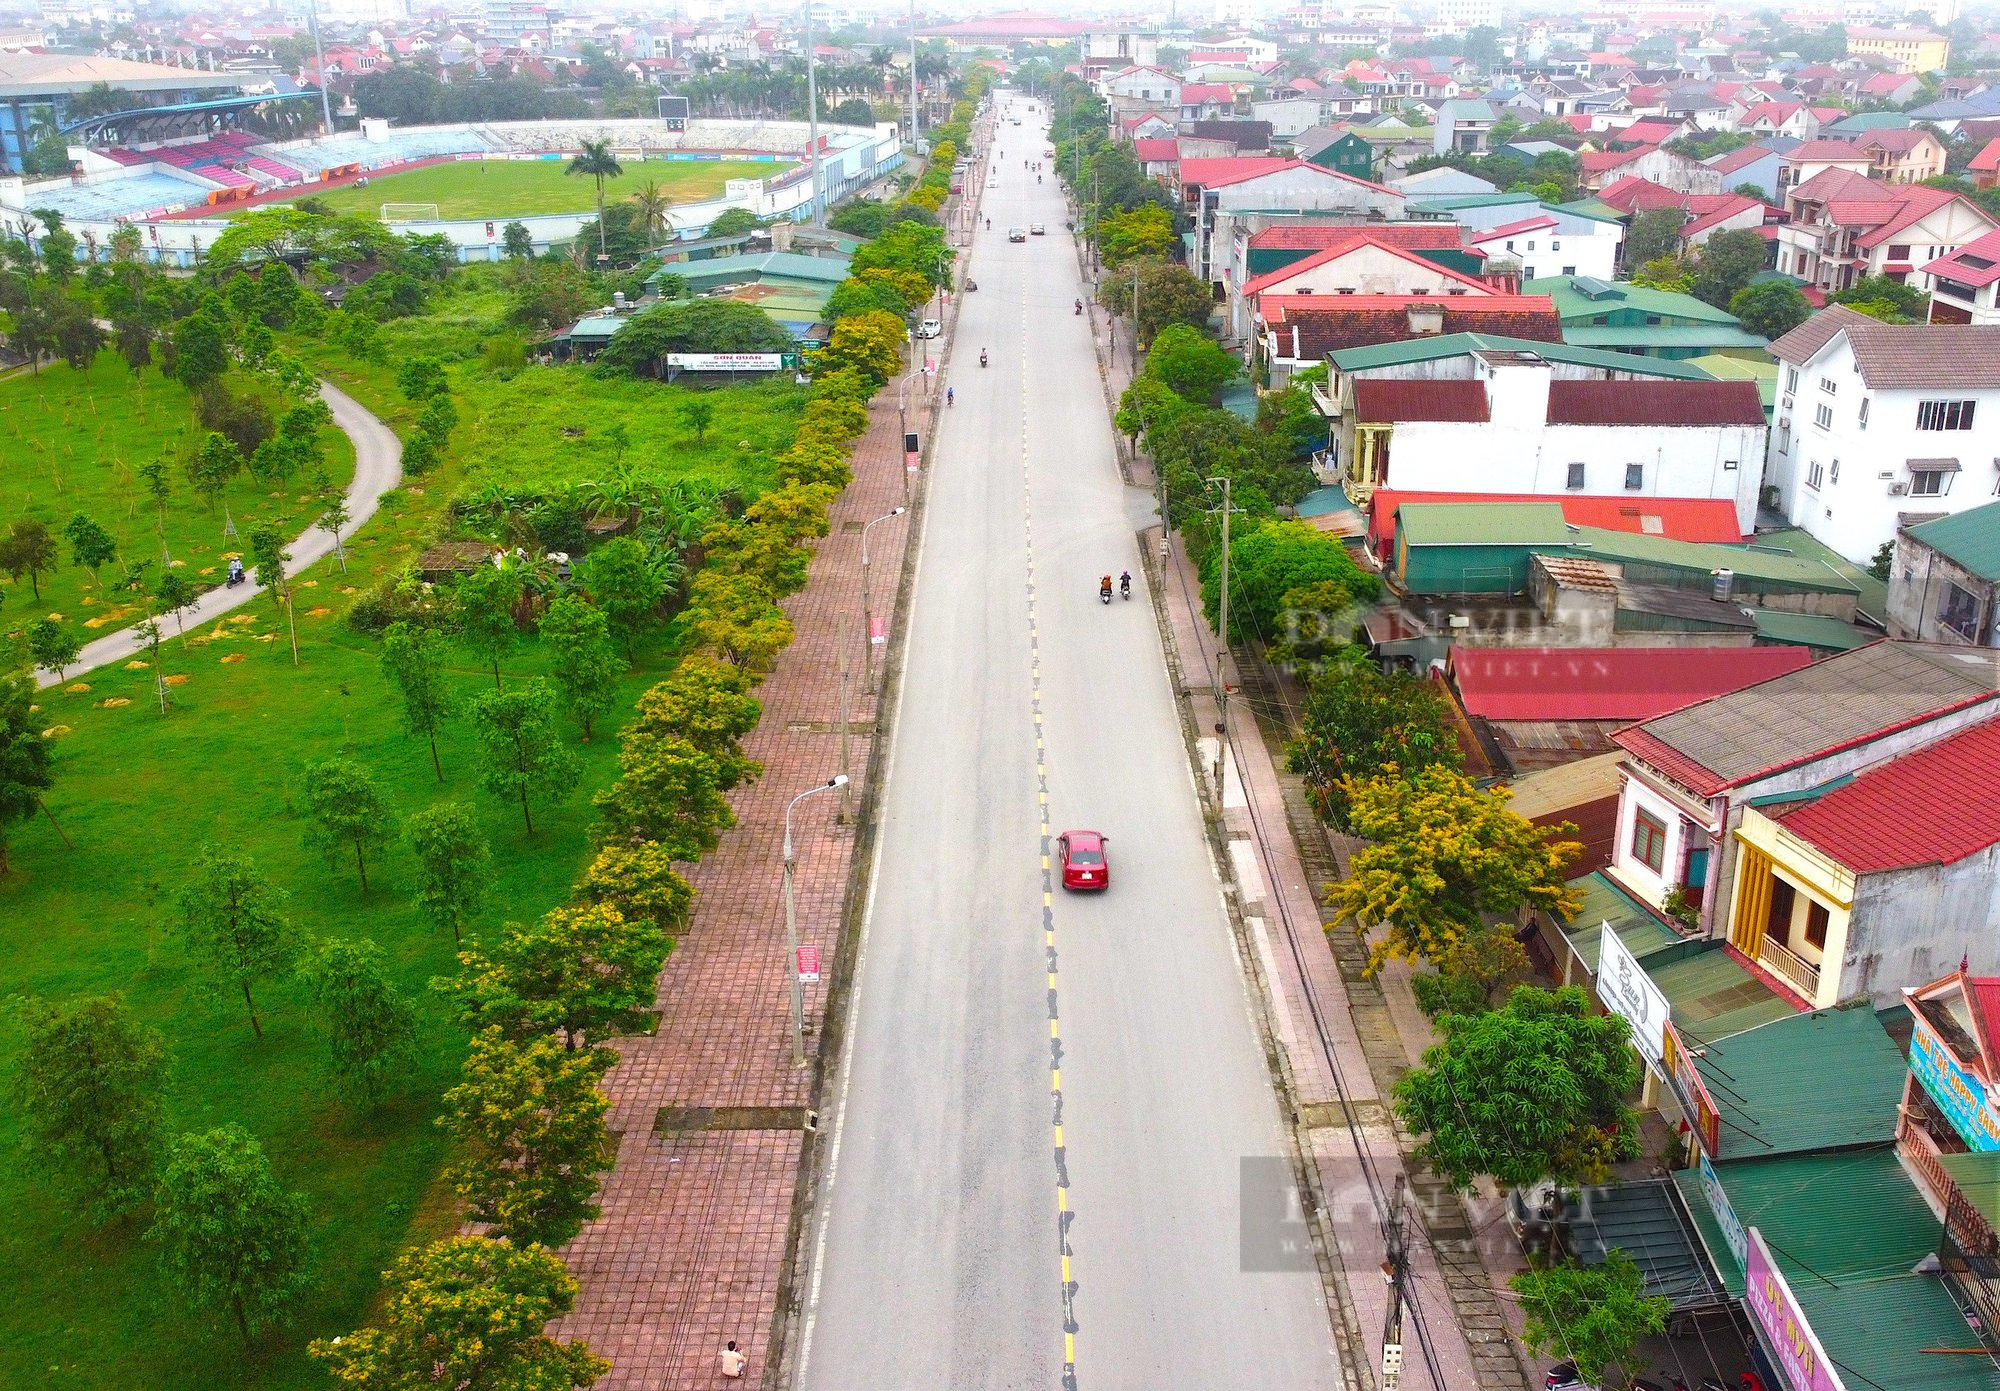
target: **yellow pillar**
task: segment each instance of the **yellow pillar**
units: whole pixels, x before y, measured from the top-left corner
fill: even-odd
[[[1767,853],[1750,845],[1740,845],[1737,861],[1733,922],[1729,940],[1751,960],[1757,959],[1767,928],[1773,888],[1772,861]]]

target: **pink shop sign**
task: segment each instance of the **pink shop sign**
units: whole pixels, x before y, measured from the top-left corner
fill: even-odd
[[[1784,1379],[1793,1391],[1845,1391],[1845,1386],[1810,1326],[1756,1228],[1748,1231],[1745,1303],[1776,1356]]]

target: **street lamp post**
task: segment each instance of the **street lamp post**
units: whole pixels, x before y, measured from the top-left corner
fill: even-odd
[[[806,1061],[803,1040],[804,1020],[803,989],[799,971],[794,884],[795,856],[791,818],[793,810],[800,801],[822,792],[845,787],[849,780],[845,775],[838,775],[797,795],[787,804],[782,855],[782,884],[787,946],[787,968],[790,978],[790,1002],[794,1067],[803,1067]]]
[[[868,533],[874,526],[904,514],[905,508],[900,506],[865,524],[861,534],[861,577],[866,647],[864,672],[871,692],[878,690],[872,651],[874,645],[870,583],[871,563],[868,545]]]

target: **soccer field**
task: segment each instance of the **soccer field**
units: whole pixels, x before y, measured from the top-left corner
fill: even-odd
[[[435,203],[442,219],[498,218],[594,211],[596,186],[591,178],[566,175],[567,160],[504,161],[451,161],[410,171],[371,178],[365,187],[350,186],[299,195],[317,197],[339,211],[377,214],[384,203]],[[623,176],[605,181],[606,204],[625,198],[650,181],[656,183],[676,204],[699,202],[723,194],[728,178],[772,178],[792,166],[782,161],[700,161],[654,160],[625,163]]]

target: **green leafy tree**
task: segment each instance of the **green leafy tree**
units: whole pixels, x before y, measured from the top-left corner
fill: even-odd
[[[1487,917],[1531,907],[1566,918],[1576,912],[1581,896],[1566,884],[1567,869],[1582,851],[1569,824],[1551,828],[1534,825],[1508,808],[1506,790],[1481,791],[1456,769],[1436,762],[1406,775],[1345,779],[1350,832],[1370,842],[1349,859],[1349,877],[1327,887],[1337,919],[1365,937],[1372,933],[1371,963],[1375,968],[1392,958],[1442,963],[1483,927]]]
[[[756,306],[729,300],[698,299],[663,303],[628,318],[596,360],[601,366],[640,375],[663,376],[668,354],[714,352],[793,352],[797,346],[789,331]]]
[[[324,940],[304,959],[299,976],[321,1014],[329,1045],[329,1067],[344,1088],[365,1104],[378,1102],[415,1058],[416,1012],[387,976],[384,951],[371,940]]]
[[[405,728],[410,734],[427,739],[437,781],[444,781],[437,739],[441,727],[456,711],[457,703],[446,675],[445,660],[446,639],[434,629],[398,620],[383,631],[381,663],[385,675],[396,690],[402,705]]]
[[[654,841],[679,860],[693,861],[714,848],[720,831],[734,824],[735,818],[724,793],[722,768],[717,759],[680,736],[628,730],[620,754],[618,779],[594,799],[603,819],[603,833],[607,841]]]
[[[1883,275],[1870,275],[1857,280],[1851,287],[1829,296],[1830,301],[1890,323],[1918,323],[1926,320],[1928,313],[1928,297],[1921,291]]]
[[[551,602],[539,622],[542,645],[549,655],[551,676],[566,708],[578,722],[585,742],[590,739],[594,720],[612,709],[616,703],[618,678],[629,665],[617,654],[605,614],[575,594],[563,594]]]
[[[1874,554],[1868,567],[1869,572],[1876,580],[1887,583],[1890,579],[1893,568],[1894,548],[1894,540],[1883,542]]]
[[[34,621],[27,629],[28,648],[36,668],[50,672],[60,680],[67,667],[78,660],[83,644],[74,629],[59,619],[51,617]]]
[[[171,338],[173,374],[191,393],[196,393],[225,374],[230,362],[227,344],[227,327],[213,315],[197,313],[184,318],[176,325]]]
[[[162,1140],[161,1098],[167,1081],[168,1057],[164,1036],[136,1020],[120,996],[86,996],[54,1004],[30,997],[18,1008],[25,1035],[14,1069],[12,1092],[24,1158],[100,1222],[134,1207],[148,1197]]]
[[[525,594],[523,573],[516,566],[483,564],[458,579],[452,592],[452,607],[461,640],[491,664],[496,692],[501,688],[501,661],[514,649],[520,636],[515,614]]]
[[[611,1367],[579,1340],[560,1342],[543,1331],[573,1309],[579,1286],[558,1257],[538,1246],[523,1247],[484,1236],[456,1236],[403,1252],[383,1278],[386,1291],[380,1323],[338,1338],[315,1340],[309,1349],[339,1385],[358,1391],[417,1391],[421,1388],[452,1388],[461,1391],[565,1391],[593,1386]]]
[[[1148,353],[1144,370],[1146,374],[1159,380],[1184,400],[1211,405],[1219,398],[1222,388],[1240,373],[1241,365],[1238,360],[1198,330],[1183,324],[1175,324],[1163,329],[1154,340]]]
[[[474,724],[483,759],[482,784],[492,793],[519,802],[527,835],[534,835],[531,806],[534,801],[560,799],[572,787],[577,766],[575,756],[563,745],[557,725],[555,692],[546,680],[534,679],[511,691],[482,694],[473,705]]]
[[[1302,776],[1316,812],[1342,830],[1348,827],[1350,778],[1409,777],[1430,766],[1462,767],[1462,758],[1448,702],[1434,684],[1407,673],[1384,674],[1367,658],[1334,661],[1310,678],[1298,735],[1287,749],[1288,768]]]
[[[436,358],[421,356],[407,359],[397,371],[397,387],[408,401],[419,404],[427,402],[448,392],[449,384],[442,366]]]
[[[185,471],[190,483],[212,512],[228,484],[244,471],[245,461],[242,452],[233,440],[220,432],[210,432],[197,451],[187,457]]]
[[[320,850],[330,863],[352,851],[362,892],[367,891],[367,856],[387,844],[395,832],[395,814],[364,766],[349,758],[331,758],[307,763],[297,784],[300,806],[309,823],[303,839],[307,847]]]
[[[102,589],[99,574],[101,567],[116,558],[118,549],[116,539],[93,519],[81,512],[76,512],[65,526],[64,533],[70,542],[72,562],[88,570],[91,574],[93,586]]]
[[[462,947],[464,929],[470,925],[482,907],[491,881],[491,853],[470,811],[459,803],[443,802],[412,814],[405,823],[405,833],[417,861],[416,908],[434,929],[450,928],[456,947]]]
[[[647,916],[627,920],[608,902],[554,909],[532,924],[508,923],[490,950],[461,953],[462,971],[448,986],[469,1028],[497,1027],[510,1039],[534,1038],[559,1029],[567,1049],[600,1042],[643,1028],[657,993],[657,977],[670,945],[659,923]]]
[[[39,575],[56,569],[59,562],[59,553],[55,538],[46,524],[35,518],[18,518],[12,523],[4,537],[0,537],[0,565],[17,583],[25,574],[29,579],[34,597],[39,602]]]
[[[621,640],[628,658],[633,654],[637,638],[654,619],[666,589],[666,581],[642,541],[630,536],[617,538],[596,549],[577,569],[578,580]]]
[[[195,1309],[227,1314],[247,1341],[258,1330],[282,1320],[309,1285],[309,1208],[304,1198],[281,1187],[261,1146],[244,1128],[232,1124],[201,1134],[184,1135],[172,1145],[160,1174],[156,1216],[146,1235],[160,1246],[165,1284]]]
[[[1550,1179],[1563,1186],[1606,1181],[1612,1164],[1638,1154],[1638,1118],[1624,1098],[1639,1085],[1639,1065],[1624,1018],[1596,1012],[1587,993],[1574,986],[1552,991],[1519,985],[1501,1008],[1471,1015],[1444,1014],[1435,1022],[1441,1040],[1426,1050],[1422,1063],[1396,1083],[1394,1098],[1398,1115],[1420,1139],[1417,1154],[1451,1184],[1467,1191],[1483,1175],[1505,1187],[1527,1187]]]
[[[681,405],[680,412],[681,418],[695,434],[698,441],[704,438],[706,430],[714,418],[714,404],[705,397],[696,396],[690,398]]]
[[[474,1220],[485,1222],[518,1247],[563,1245],[581,1230],[583,1223],[599,1215],[597,1175],[612,1166],[616,1154],[604,1121],[609,1107],[599,1083],[617,1056],[608,1049],[569,1050],[545,1036],[510,1042],[494,1027],[473,1037],[459,1084],[446,1093],[439,1124],[473,1155],[448,1169],[445,1178],[468,1203]]]
[[[741,668],[694,653],[682,659],[669,677],[653,686],[641,697],[631,729],[633,733],[682,739],[715,761],[720,785],[726,792],[761,773],[761,765],[743,754],[740,741],[756,727],[762,712],[761,702],[751,693],[751,678]]]
[[[1654,260],[1679,256],[1681,248],[1681,232],[1686,220],[1684,212],[1677,207],[1667,207],[1640,213],[1631,220],[1626,236],[1623,253],[1627,269],[1641,267]]]
[[[1156,204],[1148,204],[1128,211],[1107,213],[1098,224],[1096,237],[1105,265],[1118,268],[1138,256],[1165,257],[1175,244],[1172,213]]]
[[[1732,296],[1727,307],[1746,330],[1774,340],[1804,323],[1813,314],[1811,304],[1797,286],[1774,280],[1748,286]]]
[[[608,256],[605,240],[605,215],[604,184],[606,179],[621,176],[624,170],[612,150],[610,140],[584,140],[580,142],[580,152],[568,163],[566,174],[591,178],[595,184],[600,257]]]
[[[296,667],[299,662],[295,620],[289,584],[285,569],[292,556],[287,548],[285,532],[272,523],[263,523],[251,528],[248,541],[254,568],[254,578],[272,597],[274,603],[287,618],[292,658]]]
[[[287,894],[258,872],[250,858],[210,846],[199,851],[193,876],[180,892],[185,945],[192,959],[208,973],[217,989],[239,989],[257,1039],[263,1035],[251,989],[255,981],[289,973],[299,948],[293,925],[282,911]]]
[[[682,925],[693,900],[693,889],[677,871],[670,851],[654,843],[642,841],[635,844],[608,844],[599,851],[578,886],[578,894],[589,902],[609,905],[627,919],[650,919],[668,933]]]
[[[0,879],[10,873],[9,829],[44,809],[42,797],[54,784],[51,747],[42,732],[42,722],[35,717],[35,683],[24,674],[0,674]]]
[[[502,230],[504,253],[509,260],[522,261],[530,258],[534,255],[532,235],[523,223],[517,220],[508,222]]]
[[[1298,521],[1267,520],[1238,529],[1233,541],[1230,575],[1231,601],[1231,638],[1240,642],[1256,638],[1271,641],[1280,637],[1290,608],[1314,586],[1311,597],[1324,608],[1337,608],[1334,618],[1358,623],[1360,608],[1380,595],[1380,582],[1355,564],[1344,545],[1336,538]],[[1220,622],[1220,557],[1203,566],[1203,595],[1212,622]]]
[[[1740,229],[1712,234],[1701,247],[1692,292],[1698,298],[1715,307],[1726,308],[1734,296],[1748,285],[1754,276],[1766,269],[1772,246],[1758,230]]]
[[[1629,1368],[1636,1364],[1639,1340],[1663,1334],[1672,1301],[1664,1296],[1646,1296],[1643,1274],[1627,1250],[1613,1247],[1601,1263],[1587,1266],[1571,1261],[1532,1267],[1510,1278],[1525,1319],[1524,1341],[1540,1356],[1559,1356],[1576,1362],[1579,1377],[1593,1385],[1607,1385],[1623,1371],[1624,1384],[1630,1384]]]

